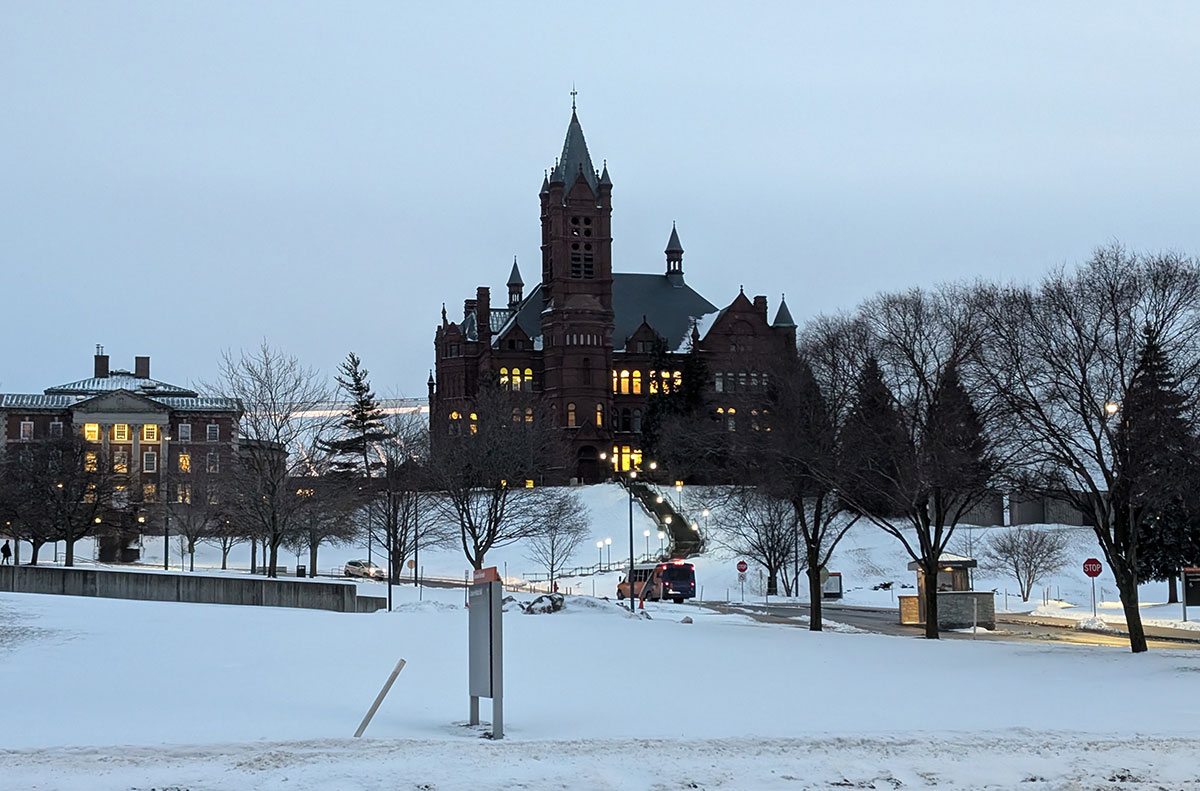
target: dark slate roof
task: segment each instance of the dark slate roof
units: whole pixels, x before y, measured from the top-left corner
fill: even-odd
[[[574,111],[567,131],[561,156],[555,169],[551,176],[551,181],[560,181],[564,183],[564,196],[569,194],[578,177],[582,175],[594,193],[598,193],[598,180],[588,150],[582,128]]]
[[[117,370],[107,377],[91,378],[47,388],[44,392],[48,395],[92,395],[119,390],[125,390],[146,395],[155,395],[159,394],[174,396],[195,397],[197,393],[187,388],[151,379],[139,378],[126,371]]]
[[[633,334],[642,322],[644,316],[651,327],[666,339],[668,350],[678,350],[690,335],[693,321],[718,309],[686,284],[675,286],[666,274],[613,274],[614,335],[613,342],[615,350],[622,349],[627,338]]]
[[[672,224],[672,230],[667,247],[664,252],[667,253],[676,252],[683,253],[684,251],[681,245],[674,223]]]
[[[0,399],[0,409],[10,410],[31,409],[60,409],[65,408],[83,399],[84,396],[32,394],[1,394]]]
[[[84,394],[0,394],[0,409],[18,411],[26,409],[32,410],[45,409],[62,410],[89,399]],[[152,401],[175,411],[241,411],[239,403],[236,399],[220,397],[174,396],[162,396],[139,393]]]
[[[781,301],[780,306],[772,326],[786,328],[795,328],[796,325],[787,307],[785,299],[781,295]]]
[[[513,266],[508,281],[506,285],[511,286],[515,285],[520,286],[524,286],[519,270],[516,257],[514,257]]]
[[[643,317],[655,331],[664,337],[670,350],[678,350],[690,336],[693,320],[717,311],[716,307],[687,285],[676,286],[663,274],[617,273],[613,275],[614,339],[614,350],[623,350],[625,342],[642,323]],[[514,320],[531,339],[541,336],[542,288],[540,284],[521,302]],[[507,321],[497,334],[501,334],[510,325]],[[474,318],[470,319],[470,326],[474,328]]]

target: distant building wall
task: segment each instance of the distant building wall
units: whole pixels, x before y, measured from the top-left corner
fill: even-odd
[[[67,595],[158,601],[287,607],[326,610],[340,612],[371,612],[386,606],[386,600],[378,597],[359,597],[354,584],[137,572],[99,569],[20,566],[0,566],[0,591],[7,592]]]
[[[1000,526],[1004,524],[1004,504],[1002,495],[997,494],[982,500],[964,514],[958,524],[982,526]]]

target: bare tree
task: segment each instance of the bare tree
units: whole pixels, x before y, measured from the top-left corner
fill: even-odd
[[[1138,547],[1146,510],[1126,484],[1138,469],[1139,459],[1125,458],[1116,440],[1126,396],[1136,374],[1144,328],[1150,327],[1173,364],[1181,392],[1195,393],[1200,385],[1200,269],[1193,260],[1171,253],[1149,256],[1136,255],[1115,244],[1097,250],[1087,263],[1074,272],[1056,271],[1034,289],[1015,287],[985,289],[977,303],[988,327],[981,369],[1004,417],[1014,429],[1012,445],[1020,450],[1017,484],[1033,493],[1055,498],[1077,509],[1090,523],[1120,591],[1133,653],[1147,650],[1138,603],[1139,564]],[[1193,424],[1197,403],[1191,403]]]
[[[240,425],[238,457],[231,476],[238,494],[230,504],[230,509],[253,537],[261,539],[269,556],[266,561],[269,576],[275,576],[279,548],[292,532],[300,529],[299,516],[306,505],[305,498],[297,494],[293,479],[307,474],[307,461],[297,449],[312,447],[328,419],[321,419],[330,392],[324,377],[264,341],[256,350],[235,356],[228,352],[222,358],[220,383],[207,389],[238,399],[244,411]]]
[[[370,525],[380,531],[379,539],[387,546],[391,580],[400,579],[406,561],[418,555],[420,550],[442,546],[454,536],[446,531],[447,522],[436,517],[433,498],[428,495],[429,475],[429,429],[427,419],[417,411],[402,411],[385,417],[383,423],[387,437],[374,445],[372,451],[379,459],[380,477],[376,480],[377,490],[374,505],[377,518],[370,520]]]
[[[1059,530],[1047,529],[1035,529],[1025,526],[1017,526],[989,535],[982,554],[982,565],[989,570],[1007,573],[1017,580],[1023,601],[1028,601],[1033,586],[1040,580],[1062,568],[1070,561],[1069,551],[1071,543],[1066,534]]]
[[[551,504],[551,510],[545,514],[545,520],[542,532],[529,538],[527,549],[527,557],[547,570],[551,592],[556,590],[556,580],[563,567],[570,562],[571,557],[590,534],[590,525],[587,510],[576,494],[570,493]]]
[[[212,524],[210,530],[202,539],[203,543],[217,547],[221,553],[221,569],[226,571],[227,567],[228,556],[234,547],[249,540],[242,528],[234,523],[228,512],[222,512]]]
[[[798,515],[790,500],[770,495],[767,491],[751,487],[732,487],[726,491],[714,513],[715,520],[711,532],[714,543],[734,554],[745,557],[762,567],[767,576],[767,595],[778,595],[779,581],[783,581],[784,595],[794,595],[792,580],[786,573],[787,566],[795,561],[798,532]]]
[[[839,431],[841,450],[835,465],[813,471],[833,485],[841,502],[897,539],[913,559],[919,563],[927,580],[936,580],[939,559],[964,515],[991,492],[996,469],[1002,464],[994,453],[995,414],[977,407],[963,383],[973,381],[969,367],[980,342],[980,323],[970,289],[953,286],[927,292],[915,289],[901,294],[883,295],[863,305],[856,316],[863,347],[843,349],[849,359],[865,357],[850,410]],[[926,638],[938,638],[937,585],[925,585]]]
[[[459,540],[466,559],[475,569],[482,568],[488,551],[540,534],[545,529],[546,517],[570,493],[562,488],[538,486],[541,470],[562,466],[565,450],[563,437],[541,400],[532,394],[501,390],[491,386],[481,389],[475,398],[469,420],[455,421],[466,426],[459,434],[445,437],[439,442],[430,464],[431,485],[439,490],[432,505],[444,519],[459,526]]]

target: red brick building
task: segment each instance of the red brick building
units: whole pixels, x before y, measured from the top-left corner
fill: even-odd
[[[221,476],[229,473],[238,447],[238,421],[243,411],[235,399],[205,397],[190,389],[150,378],[150,357],[136,357],[133,371],[110,369],[108,356],[98,349],[91,378],[51,387],[38,394],[0,394],[0,453],[10,452],[21,445],[77,432],[95,449],[87,453],[96,464],[111,465],[115,483],[114,510],[154,514],[153,504],[165,502],[189,503],[203,492],[215,491]]]
[[[642,426],[649,396],[681,386],[684,354],[697,349],[709,371],[705,399],[729,431],[753,431],[764,425],[755,405],[767,386],[768,360],[795,349],[795,324],[782,300],[773,322],[768,320],[767,298],[739,295],[722,311],[685,283],[682,242],[673,226],[665,251],[665,265],[659,273],[613,272],[612,183],[606,166],[595,170],[577,115],[573,111],[560,158],[544,179],[539,196],[542,237],[541,280],[527,293],[515,259],[507,283],[507,300],[493,305],[489,288],[481,287],[464,303],[461,321],[451,321],[444,310],[435,334],[435,371],[429,382],[430,419],[435,451],[438,436],[470,430],[473,397],[483,382],[542,394],[561,428],[569,433],[575,466],[563,476],[589,482],[606,476],[609,469],[626,470],[640,462]]]

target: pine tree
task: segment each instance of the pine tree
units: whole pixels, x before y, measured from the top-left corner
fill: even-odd
[[[993,473],[992,464],[987,454],[987,444],[977,412],[959,378],[957,366],[952,362],[947,365],[937,383],[929,408],[921,442],[922,475],[934,508],[964,508],[964,495],[969,496],[986,488]],[[959,514],[945,514],[953,517]]]
[[[842,430],[840,439],[841,453],[839,478],[843,493],[853,510],[889,516],[900,512],[904,482],[911,479],[912,447],[876,359],[869,357],[859,377],[852,409]]]
[[[333,467],[335,471],[345,473],[361,472],[364,477],[370,477],[373,470],[379,468],[382,462],[370,460],[370,452],[373,445],[388,439],[393,435],[385,427],[385,416],[371,388],[368,378],[369,372],[361,366],[361,360],[351,351],[346,360],[339,368],[339,374],[336,378],[339,389],[349,397],[351,402],[341,422],[344,434],[341,439],[325,442],[324,446],[334,458]]]
[[[1144,330],[1144,342],[1137,368],[1120,411],[1121,421],[1116,432],[1115,445],[1119,466],[1118,480],[1113,488],[1123,490],[1131,506],[1140,510],[1143,516],[1137,532],[1137,568],[1139,579],[1163,580],[1176,576],[1181,566],[1200,562],[1200,496],[1197,492],[1200,476],[1197,440],[1186,417],[1187,399],[1179,390],[1168,359],[1155,330],[1148,325]]]

